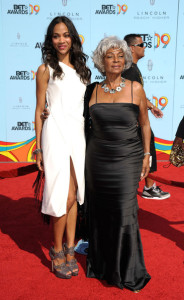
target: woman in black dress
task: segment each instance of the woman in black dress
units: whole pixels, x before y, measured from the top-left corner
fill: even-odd
[[[139,83],[123,79],[121,76],[122,71],[129,67],[131,63],[131,56],[130,51],[125,41],[119,40],[115,37],[107,37],[101,41],[94,52],[93,59],[95,65],[101,73],[105,76],[105,80],[101,83],[96,82],[88,86],[85,98],[85,108],[84,112],[87,141],[86,164],[86,178],[89,219],[89,251],[87,259],[87,277],[94,277],[100,279],[104,279],[110,284],[115,285],[122,289],[125,287],[130,290],[135,291],[142,289],[150,279],[145,267],[137,217],[138,206],[137,201],[137,191],[139,180],[144,178],[148,175],[149,169],[150,126],[148,117],[145,93],[142,87]],[[137,125],[139,121],[142,131],[143,146],[137,131]]]

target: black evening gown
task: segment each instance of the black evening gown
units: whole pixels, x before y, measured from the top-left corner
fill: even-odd
[[[89,250],[87,260],[87,277],[102,279],[106,280],[108,284],[115,285],[122,289],[125,287],[133,291],[141,289],[147,284],[151,277],[147,272],[145,266],[137,216],[138,209],[137,198],[137,190],[141,172],[143,156],[143,147],[137,129],[137,125],[139,112],[139,108],[130,98],[130,103],[96,103],[89,108],[89,113],[91,120],[91,133],[87,143],[86,162],[86,181],[88,193],[89,235]],[[85,101],[89,102],[89,98]]]

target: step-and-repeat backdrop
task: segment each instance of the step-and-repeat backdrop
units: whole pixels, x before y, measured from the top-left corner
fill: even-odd
[[[84,51],[89,57],[88,64],[92,72],[92,81],[101,81],[101,76],[94,67],[90,57],[97,44],[104,36],[115,35],[121,38],[130,33],[140,33],[146,46],[145,56],[137,63],[143,75],[146,94],[152,103],[161,109],[164,115],[163,119],[157,119],[149,112],[151,125],[156,137],[155,141],[157,150],[169,154],[174,136],[178,125],[184,114],[184,99],[183,95],[184,81],[184,61],[183,57],[184,49],[184,0],[122,0],[32,0],[28,1],[6,0],[0,0],[1,10],[0,38],[1,44],[0,50],[1,76],[0,80],[1,96],[1,102],[0,117],[1,121],[0,132],[0,161],[31,161],[31,154],[35,146],[34,112],[36,103],[35,90],[35,81],[37,69],[41,62],[41,48],[48,25],[53,18],[60,15],[64,15],[70,18],[74,23],[80,36]]]

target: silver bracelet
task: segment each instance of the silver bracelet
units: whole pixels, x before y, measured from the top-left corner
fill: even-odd
[[[150,155],[150,152],[147,152],[143,154],[145,155],[143,156]]]

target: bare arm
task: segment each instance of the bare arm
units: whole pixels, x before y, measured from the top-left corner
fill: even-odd
[[[139,86],[138,93],[140,97],[139,112],[139,123],[141,127],[142,139],[143,141],[144,153],[149,153],[150,151],[150,141],[151,135],[150,124],[148,116],[147,105],[147,101],[145,93],[142,87]],[[149,164],[149,159],[150,155],[145,155],[143,161],[143,165],[141,175],[141,180],[148,176],[149,170],[150,169]]]
[[[150,102],[148,98],[146,99],[147,101],[147,108],[150,109],[150,110],[155,117],[158,118],[162,118],[163,116],[163,112],[157,107]]]
[[[41,135],[43,123],[42,118],[41,120],[41,115],[45,107],[46,93],[47,88],[48,84],[49,76],[49,72],[48,68],[45,67],[45,65],[41,65],[38,69],[37,73],[36,82],[36,93],[37,101],[35,114],[35,118],[36,138],[36,148],[39,149],[41,148]],[[36,156],[36,162],[40,171],[43,171],[43,162],[42,153],[38,152]]]

